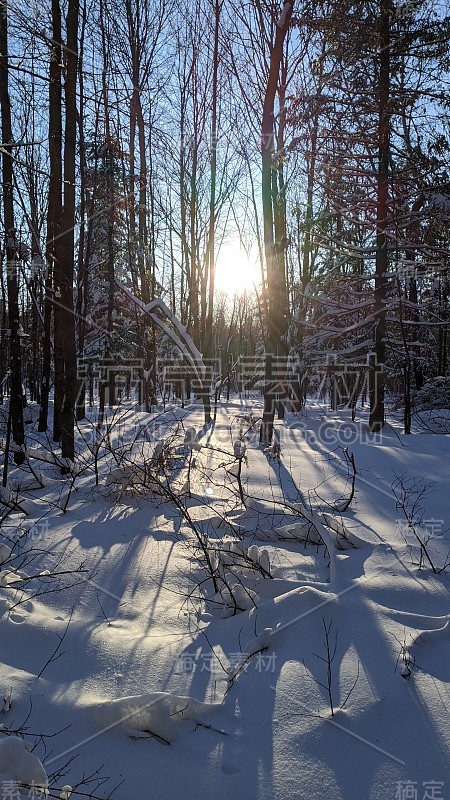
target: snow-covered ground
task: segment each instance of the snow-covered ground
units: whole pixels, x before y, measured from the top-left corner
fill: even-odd
[[[51,797],[87,797],[244,800],[416,800],[450,798],[450,643],[449,570],[443,570],[449,549],[449,437],[418,430],[407,438],[395,422],[377,436],[369,434],[363,417],[353,424],[346,409],[333,413],[312,400],[303,413],[276,423],[282,455],[273,459],[258,446],[256,418],[262,413],[259,399],[222,405],[215,425],[203,430],[200,406],[149,416],[126,407],[117,412],[95,466],[95,430],[86,422],[74,486],[48,458],[48,450],[36,438],[29,469],[11,471],[9,489],[17,507],[3,519],[0,543],[0,800],[44,796],[44,786]],[[357,468],[354,499],[344,512],[352,485],[351,453]],[[241,504],[238,479],[239,463],[245,506]],[[412,527],[399,505],[412,512]]]

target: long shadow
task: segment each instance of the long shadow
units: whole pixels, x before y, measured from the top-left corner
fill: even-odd
[[[305,504],[305,499],[300,489],[297,485],[290,471],[288,470],[283,462],[283,455],[279,459],[269,458],[267,460],[269,468],[270,467],[277,478],[283,497],[286,501],[293,503],[300,503]]]
[[[262,663],[255,655],[230,688],[224,668],[236,662],[244,643],[241,639],[243,625],[247,630],[248,639],[252,636],[252,626],[245,613],[243,622],[239,615],[225,620],[214,620],[205,630],[206,636],[200,631],[178,657],[178,667],[182,666],[183,661],[188,665],[189,695],[201,700],[219,702],[223,698],[224,714],[217,716],[216,723],[227,732],[225,736],[219,736],[220,756],[218,783],[214,790],[214,797],[226,800],[231,797],[241,797],[244,786],[246,800],[270,800],[274,797],[272,783],[273,761],[273,718],[276,693],[266,687],[268,683],[277,681],[280,667],[275,659],[270,660],[270,675],[257,668]],[[224,635],[233,646],[233,652],[223,652]],[[212,647],[220,652],[220,662],[212,653]],[[273,606],[273,601],[266,601],[264,607]]]
[[[328,754],[327,765],[332,768],[338,787],[349,786],[349,773],[353,777],[348,798],[369,797],[375,783],[389,776],[385,789],[387,796],[395,791],[396,782],[403,780],[429,781],[428,773],[437,781],[449,776],[448,755],[441,735],[435,728],[426,705],[418,699],[413,685],[404,681],[396,667],[395,656],[386,636],[381,631],[377,609],[364,602],[357,591],[340,598],[338,652],[341,658],[333,664],[335,675],[343,673],[343,658],[352,649],[358,657],[361,665],[360,681],[366,684],[364,703],[361,702],[362,688],[355,687],[355,703],[360,709],[352,712],[352,698],[349,699],[349,715],[338,715],[335,721],[343,728],[335,727],[327,721],[319,722],[320,750]],[[308,752],[314,758],[318,742],[316,737],[301,739],[302,752]],[[417,767],[424,741],[435,741],[433,752],[424,754],[422,767]],[[339,702],[343,702],[348,686],[335,689]],[[376,748],[386,751],[381,753]],[[353,768],[358,762],[358,769]]]

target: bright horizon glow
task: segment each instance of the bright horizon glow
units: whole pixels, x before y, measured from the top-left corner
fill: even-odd
[[[215,284],[215,290],[224,292],[231,298],[235,295],[242,295],[246,290],[249,294],[255,292],[254,285],[259,286],[261,280],[261,276],[257,253],[253,250],[248,253],[243,249],[237,238],[223,244],[220,250],[216,265]]]

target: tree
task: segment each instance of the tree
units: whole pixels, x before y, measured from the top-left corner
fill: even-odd
[[[14,205],[13,188],[14,184],[13,167],[13,139],[11,119],[11,106],[9,92],[8,49],[8,10],[6,0],[0,1],[0,99],[2,130],[2,172],[5,249],[8,304],[10,384],[8,435],[8,445],[5,450],[5,460],[3,478],[4,485],[6,485],[7,464],[10,432],[15,445],[14,460],[17,465],[23,463],[25,457],[22,449],[24,444],[22,373],[18,284],[18,258],[20,254],[14,221]]]
[[[74,284],[75,171],[76,157],[77,104],[76,95],[78,64],[78,26],[79,0],[69,0],[66,20],[67,42],[65,49],[65,64],[66,74],[64,88],[65,111],[63,176],[64,180],[63,196],[60,182],[61,174],[61,153],[59,145],[59,135],[62,128],[61,121],[60,84],[58,80],[51,96],[54,101],[53,118],[57,134],[54,155],[54,163],[56,171],[54,207],[51,220],[55,232],[52,241],[54,252],[54,360],[55,365],[54,438],[61,437],[62,455],[69,460],[74,461],[74,415],[77,386],[77,369],[73,288]],[[53,0],[54,41],[61,41],[61,14],[58,0]]]
[[[275,384],[272,373],[273,357],[287,356],[287,344],[285,339],[287,327],[287,301],[286,278],[282,250],[276,248],[275,209],[278,195],[274,192],[275,174],[274,158],[275,150],[274,119],[276,94],[279,86],[284,44],[291,20],[293,9],[293,2],[285,2],[282,13],[276,24],[275,40],[271,48],[269,69],[263,107],[261,131],[262,179],[262,200],[265,256],[267,275],[267,328],[265,370],[264,407],[260,438],[262,444],[271,445],[275,410]]]
[[[388,263],[388,240],[387,228],[390,214],[389,203],[389,173],[391,128],[390,119],[391,115],[390,26],[391,4],[390,0],[380,0],[379,37],[378,121],[378,172],[377,177],[376,242],[375,282],[374,301],[375,327],[374,360],[370,365],[370,410],[369,427],[374,432],[378,432],[384,426],[384,389],[385,381],[384,374],[386,355],[386,306]]]
[[[214,0],[213,12],[214,16],[214,35],[212,73],[211,150],[211,176],[208,245],[208,281],[209,285],[208,302],[208,312],[206,317],[204,338],[205,352],[208,357],[213,356],[213,313],[214,303],[216,240],[215,236],[216,216],[217,170],[217,159],[218,125],[217,121],[218,105],[218,73],[219,51],[219,31],[221,12],[223,0]]]

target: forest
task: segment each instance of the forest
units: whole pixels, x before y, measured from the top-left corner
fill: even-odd
[[[179,346],[151,315],[180,321],[208,367],[197,393],[204,399],[207,418],[215,385],[231,389],[258,384],[266,395],[262,439],[270,445],[275,408],[282,414],[288,397],[298,409],[311,379],[329,380],[337,403],[344,397],[351,403],[367,384],[372,430],[383,426],[385,389],[401,398],[406,433],[411,428],[411,398],[427,379],[447,378],[449,177],[448,170],[448,19],[441,4],[414,2],[295,4],[212,2],[103,2],[48,7],[2,3],[1,79],[3,219],[0,393],[11,397],[11,439],[16,463],[25,442],[23,406],[26,398],[40,406],[39,431],[48,430],[70,460],[74,458],[74,420],[84,418],[86,405],[98,407],[98,422],[117,401],[117,383],[139,384],[139,402],[148,408],[161,394],[185,396],[194,375]],[[163,300],[144,313],[130,296],[145,304]],[[248,275],[246,290],[238,281],[239,272]]]
[[[450,672],[448,473],[450,421],[450,15],[442,0],[43,0],[0,0],[1,199],[0,206],[0,800],[53,797],[128,800],[139,797],[234,800],[447,800],[450,791],[448,714]]]

